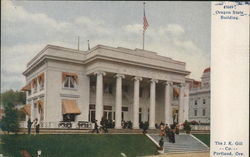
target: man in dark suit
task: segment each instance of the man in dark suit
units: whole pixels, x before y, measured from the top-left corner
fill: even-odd
[[[30,117],[27,122],[28,134],[32,133],[31,132],[32,123],[30,119]]]
[[[99,133],[98,127],[97,120],[95,120],[94,125],[94,130],[93,128],[92,132],[93,134],[96,130],[96,133]]]

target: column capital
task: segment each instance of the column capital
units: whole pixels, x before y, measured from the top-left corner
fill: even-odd
[[[97,71],[93,73],[95,74],[93,75],[98,75],[96,76],[101,75],[105,76],[106,74],[106,72],[101,71]]]
[[[120,74],[118,73],[113,77],[118,78],[125,78],[125,75],[124,74]]]
[[[142,81],[142,77],[136,76],[135,77],[134,75],[133,80],[137,80]]]
[[[168,86],[173,86],[173,82],[169,81],[166,81],[164,84]]]
[[[156,79],[150,79],[150,82],[153,83],[158,83],[158,80]]]

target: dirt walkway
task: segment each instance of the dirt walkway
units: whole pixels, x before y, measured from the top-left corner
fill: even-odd
[[[146,156],[149,157],[209,157],[209,152],[200,152],[198,153],[189,153],[181,154],[183,153],[168,154],[159,155],[153,156]]]

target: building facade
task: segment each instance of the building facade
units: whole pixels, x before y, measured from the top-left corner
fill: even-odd
[[[189,120],[191,121],[195,121],[199,123],[211,124],[210,123],[210,68],[206,68],[203,72],[203,74],[201,78],[201,82],[193,80],[190,85],[190,92],[189,99],[190,97],[189,106]]]
[[[138,49],[133,50],[119,47],[116,48],[102,45],[98,45],[87,51],[82,51],[51,45],[47,45],[44,49],[37,54],[27,65],[27,69],[22,73],[25,75],[27,84],[21,89],[27,93],[27,104],[24,109],[28,116],[33,120],[36,118],[42,123],[46,123],[64,121],[70,121],[74,122],[81,121],[90,121],[97,120],[99,123],[103,116],[110,120],[115,120],[115,128],[121,128],[121,121],[132,121],[134,128],[139,128],[139,121],[149,121],[149,128],[154,128],[156,124],[161,122],[171,124],[174,122],[183,122],[188,119],[189,86],[186,82],[186,77],[190,72],[185,69],[185,63],[166,57],[158,55],[154,52]]]

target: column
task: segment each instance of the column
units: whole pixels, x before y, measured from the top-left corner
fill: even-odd
[[[135,129],[139,129],[139,93],[140,81],[143,79],[140,77],[134,77],[134,96],[133,100],[134,98],[133,105],[133,128]]]
[[[172,85],[174,83],[170,82],[166,82],[165,85],[165,106],[164,104],[165,108],[164,113],[165,119],[165,123],[168,124],[172,124],[173,120],[172,119],[172,114],[171,99],[171,95],[172,91],[171,93]]]
[[[188,116],[189,114],[189,85],[190,84],[186,83],[184,89],[185,93],[184,91],[184,121],[187,120],[188,122],[189,118]]]
[[[31,100],[31,104],[30,102],[31,106],[31,116],[30,114],[31,121],[34,121],[35,117],[34,108],[34,100]]]
[[[40,123],[40,116],[41,113],[39,111],[39,105],[40,101],[39,103],[40,99],[39,97],[37,100],[37,112],[36,110],[37,114],[37,118],[39,123]],[[40,124],[40,125],[41,125],[42,124]]]
[[[116,99],[115,114],[115,128],[117,129],[121,129],[121,120],[122,104],[122,80],[125,76],[121,74],[118,74],[114,77],[116,77]]]
[[[155,94],[156,84],[158,81],[159,80],[151,79],[150,82],[151,82],[150,85],[150,111],[149,124],[149,128],[151,129],[155,129]]]
[[[96,111],[95,118],[97,121],[99,125],[100,123],[101,119],[103,115],[103,75],[104,77],[106,73],[104,72],[97,72],[95,73],[97,77],[96,84]]]
[[[180,84],[180,88],[179,99],[179,110],[178,119],[178,123],[183,123],[184,121],[184,84]]]

